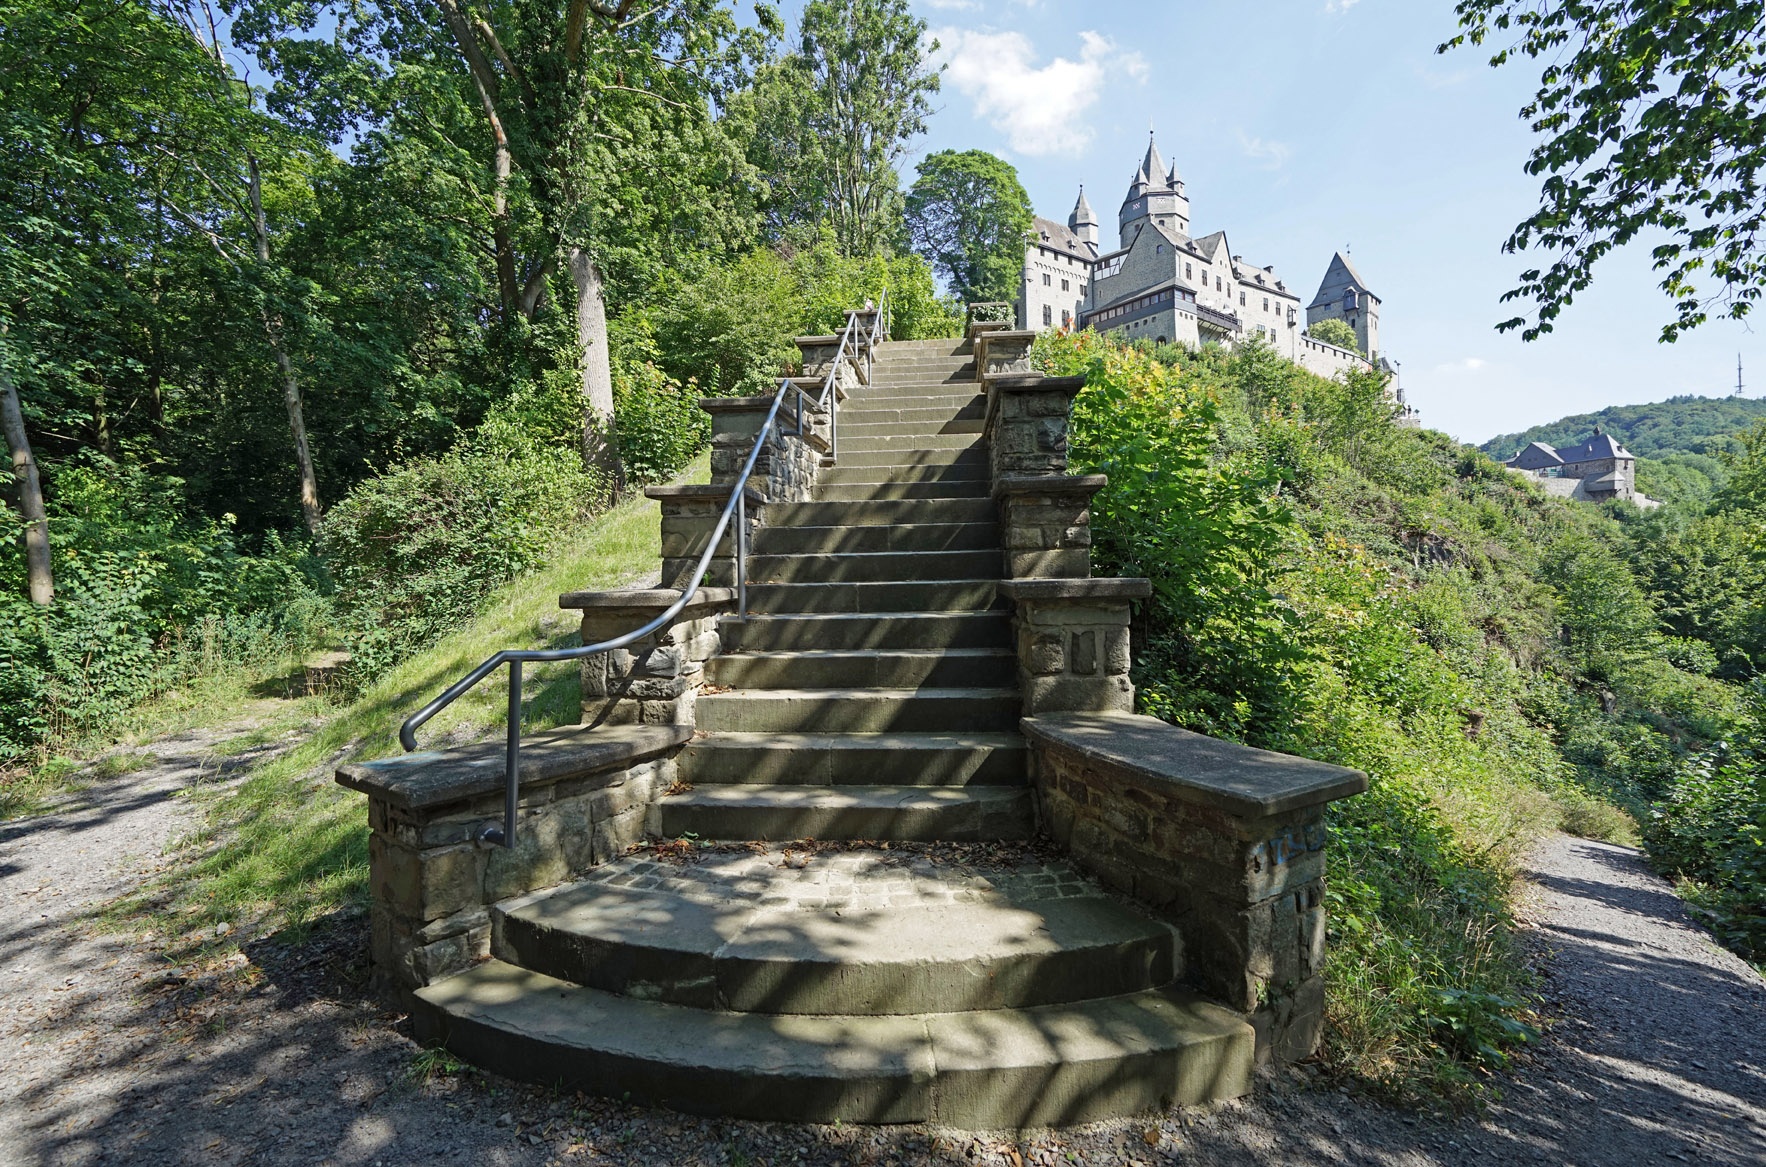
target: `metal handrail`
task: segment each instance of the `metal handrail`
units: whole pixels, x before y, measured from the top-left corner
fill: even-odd
[[[514,846],[519,799],[519,745],[524,663],[578,659],[625,647],[666,626],[696,595],[733,517],[736,521],[736,575],[739,615],[746,617],[747,506],[745,489],[768,439],[776,439],[775,425],[787,392],[796,389],[790,377],[783,378],[769,411],[704,552],[681,596],[659,615],[629,633],[591,645],[553,649],[502,650],[492,656],[400,724],[399,741],[407,752],[417,750],[416,730],[502,665],[510,666],[505,755],[506,766],[503,825],[486,825],[476,837],[484,845]],[[830,455],[837,453],[837,384],[840,365],[849,348],[864,343],[867,383],[871,372],[871,348],[888,332],[879,330],[887,302],[886,288],[869,328],[861,339],[858,328],[859,311],[851,311],[835,352],[818,405],[829,417]],[[802,390],[796,390],[796,436],[802,437]]]

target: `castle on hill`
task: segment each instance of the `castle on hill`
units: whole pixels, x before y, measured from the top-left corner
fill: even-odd
[[[1232,252],[1225,230],[1194,238],[1187,189],[1174,163],[1168,169],[1150,136],[1148,148],[1118,211],[1118,249],[1102,252],[1099,222],[1082,188],[1065,225],[1037,216],[1027,248],[1017,314],[1020,328],[1086,328],[1195,347],[1207,342],[1231,345],[1255,335],[1287,359],[1325,377],[1356,367],[1395,370],[1380,347],[1378,298],[1343,253],[1336,253],[1310,303],[1275,274],[1273,265],[1259,266]],[[1342,320],[1355,332],[1359,353],[1312,338],[1307,330],[1324,319]]]
[[[1572,447],[1558,448],[1543,442],[1532,442],[1503,464],[1511,470],[1535,479],[1547,493],[1569,499],[1598,502],[1616,498],[1627,500],[1647,509],[1657,507],[1659,503],[1637,492],[1635,485],[1635,457],[1620,441],[1597,426],[1592,437]]]

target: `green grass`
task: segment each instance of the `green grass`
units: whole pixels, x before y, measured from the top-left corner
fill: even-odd
[[[342,761],[398,754],[397,729],[401,720],[486,658],[506,647],[574,644],[578,623],[556,605],[562,592],[622,586],[657,570],[661,553],[657,504],[637,497],[600,516],[556,552],[550,566],[498,589],[474,618],[435,645],[399,665],[346,704],[334,705],[304,741],[254,770],[243,783],[208,800],[203,827],[180,844],[186,858],[175,875],[119,908],[125,915],[147,911],[163,917],[170,934],[186,933],[223,920],[257,922],[245,932],[298,928],[335,911],[360,909],[366,900],[368,830],[365,800],[333,783],[333,771]],[[476,740],[501,731],[506,719],[506,683],[500,671],[432,720],[420,734],[430,746]],[[525,727],[533,729],[571,723],[580,715],[578,667],[566,662],[530,669]],[[702,458],[685,480],[703,482],[707,465]]]

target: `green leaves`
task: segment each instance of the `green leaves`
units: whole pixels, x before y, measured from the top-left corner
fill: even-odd
[[[1591,284],[1595,265],[1618,246],[1667,235],[1652,251],[1662,288],[1674,303],[1674,318],[1661,329],[1665,343],[1716,315],[1744,319],[1766,288],[1766,257],[1760,254],[1766,207],[1760,172],[1766,161],[1766,15],[1758,5],[1722,0],[1460,0],[1456,8],[1461,32],[1438,49],[1484,44],[1494,31],[1516,31],[1519,37],[1490,58],[1496,67],[1518,55],[1547,60],[1534,100],[1520,111],[1541,139],[1525,164],[1528,174],[1545,175],[1539,210],[1517,225],[1504,245],[1507,252],[1542,251],[1552,256],[1547,266],[1527,270],[1503,301],[1531,301],[1534,314],[1503,320],[1498,330],[1519,330],[1528,341],[1551,331],[1556,318]]]
[[[959,302],[1010,301],[1017,297],[1033,215],[1030,201],[1011,164],[984,150],[946,151],[931,154],[918,165],[918,177],[907,197],[903,225],[909,246],[929,262]]]

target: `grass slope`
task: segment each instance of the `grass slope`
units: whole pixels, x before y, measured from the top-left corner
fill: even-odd
[[[331,912],[362,907],[366,897],[368,828],[364,800],[334,784],[332,772],[343,761],[398,753],[397,728],[403,718],[493,653],[511,646],[558,646],[577,642],[577,621],[557,607],[557,597],[565,591],[622,586],[655,571],[660,552],[657,504],[637,497],[601,516],[554,553],[550,566],[498,589],[477,615],[439,642],[393,669],[351,702],[330,708],[298,745],[257,768],[241,783],[207,802],[203,828],[182,843],[186,859],[173,879],[123,908],[169,913],[182,934],[220,922],[253,921],[252,931],[297,927]],[[500,671],[432,720],[421,735],[425,745],[454,744],[500,733],[506,722],[506,687]],[[524,726],[535,729],[575,722],[581,705],[577,668],[569,662],[531,668]],[[703,458],[684,480],[705,481]],[[286,733],[286,722],[252,735]]]

